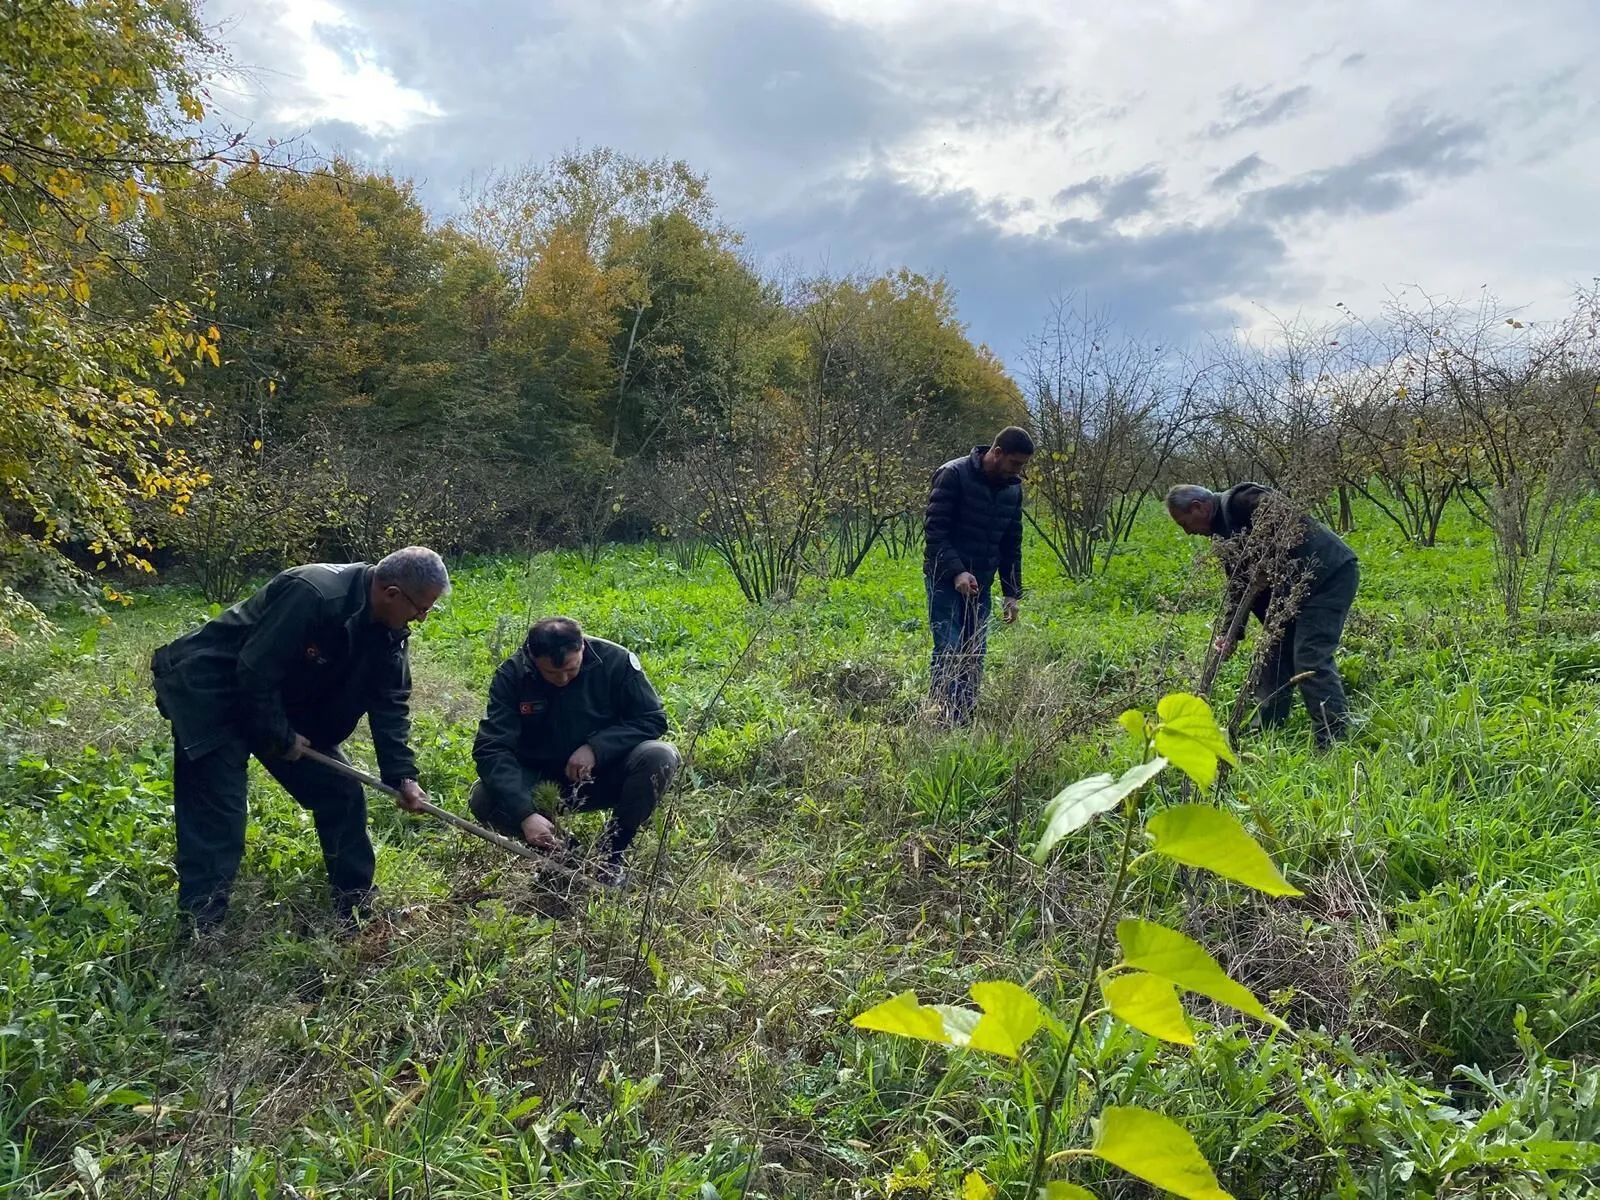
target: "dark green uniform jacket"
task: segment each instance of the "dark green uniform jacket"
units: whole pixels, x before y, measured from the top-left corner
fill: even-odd
[[[636,656],[619,644],[586,636],[580,673],[564,687],[554,687],[543,678],[525,647],[501,664],[492,680],[486,713],[475,738],[473,754],[480,779],[500,810],[523,818],[534,810],[524,771],[552,780],[563,780],[569,756],[586,742],[594,752],[597,772],[619,764],[643,741],[661,738],[669,728],[665,711]]]
[[[1310,589],[1313,593],[1336,572],[1357,560],[1355,553],[1326,525],[1308,515],[1303,517],[1305,533],[1300,543],[1288,553],[1288,558],[1307,562],[1311,574]],[[1220,494],[1211,532],[1214,537],[1225,538],[1250,534],[1258,506],[1272,490],[1253,482],[1238,484]],[[1264,619],[1271,598],[1270,588],[1258,596],[1253,609],[1258,617]],[[1249,582],[1243,579],[1230,579],[1230,595],[1236,597]]]
[[[365,713],[383,779],[392,785],[415,778],[416,766],[408,744],[410,679],[406,632],[393,630],[372,620],[369,595],[374,567],[358,564],[311,564],[283,571],[252,595],[191,633],[157,650],[151,663],[159,707],[173,725],[176,743],[187,757],[196,758],[236,737],[268,753],[283,753],[298,732],[318,747],[333,748],[349,736]]]

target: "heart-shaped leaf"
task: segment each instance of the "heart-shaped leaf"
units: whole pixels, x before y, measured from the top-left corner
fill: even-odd
[[[1108,774],[1098,774],[1069,785],[1056,795],[1045,808],[1046,827],[1039,843],[1031,854],[1035,863],[1043,863],[1051,850],[1061,839],[1085,825],[1097,815],[1116,807],[1122,800],[1156,776],[1168,763],[1159,757],[1132,768],[1119,777]]]
[[[1213,1170],[1186,1129],[1162,1115],[1145,1109],[1112,1106],[1105,1108],[1097,1122],[1097,1135],[1091,1151],[1095,1156],[1151,1184],[1189,1200],[1233,1200],[1232,1196],[1220,1187]]]
[[[1174,983],[1168,980],[1145,972],[1131,972],[1110,976],[1102,981],[1101,989],[1112,1014],[1129,1025],[1151,1036],[1173,1043],[1192,1046],[1196,1043]]]
[[[1117,937],[1123,951],[1123,962],[1129,967],[1167,979],[1182,989],[1195,992],[1250,1015],[1281,1026],[1282,1022],[1269,1014],[1249,989],[1231,979],[1210,954],[1196,942],[1179,932],[1158,924],[1127,917],[1117,924]]]
[[[1152,816],[1147,825],[1157,852],[1180,863],[1204,869],[1268,894],[1278,896],[1299,896],[1304,894],[1287,882],[1255,838],[1227,811],[1207,805],[1175,805]]]
[[[1184,693],[1172,693],[1162,698],[1157,704],[1157,714],[1160,722],[1154,736],[1155,750],[1192,778],[1199,787],[1207,790],[1216,779],[1218,759],[1237,764],[1225,735],[1216,722],[1209,704],[1199,697]]]

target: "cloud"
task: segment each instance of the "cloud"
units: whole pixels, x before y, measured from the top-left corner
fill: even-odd
[[[751,227],[749,240],[756,251],[811,264],[829,255],[880,269],[905,262],[926,275],[942,274],[957,288],[960,307],[974,337],[989,344],[1009,362],[1016,362],[1046,313],[1049,298],[1072,291],[1090,296],[1145,332],[1170,343],[1229,322],[1226,298],[1243,291],[1271,300],[1296,298],[1294,286],[1273,281],[1287,250],[1280,236],[1265,221],[1237,213],[1208,222],[1171,223],[1151,232],[1128,233],[1109,217],[1067,219],[1021,232],[1006,231],[989,218],[983,197],[969,191],[930,193],[883,170],[799,197],[790,212]]]
[[[1518,301],[1561,294],[1600,265],[1600,231],[1590,215],[1600,179],[1600,76],[1588,69],[1587,48],[1600,40],[1600,10],[1589,0],[1553,0],[1521,8],[1480,0],[1319,0],[1293,7],[1248,0],[1140,0],[1089,16],[1048,0],[460,0],[203,0],[209,20],[225,19],[245,85],[222,105],[280,139],[295,134],[418,179],[420,196],[442,215],[459,205],[462,185],[492,169],[544,161],[571,147],[604,145],[643,158],[680,157],[708,176],[723,216],[769,264],[898,267],[948,275],[974,333],[1013,353],[1059,291],[1075,288],[1159,335],[1254,320],[1252,305],[1359,303],[1413,279],[1446,292],[1489,282]],[[1472,188],[1440,186],[1472,175]]]
[[[1280,123],[1303,112],[1312,93],[1310,85],[1300,85],[1269,96],[1266,89],[1247,90],[1235,87],[1224,98],[1224,118],[1207,125],[1203,136],[1214,140],[1228,137],[1246,130],[1263,128]]]
[[[1089,200],[1095,205],[1101,218],[1109,222],[1154,211],[1161,204],[1156,194],[1165,179],[1165,172],[1160,167],[1149,167],[1135,173],[1117,178],[1100,176],[1064,189],[1055,196],[1057,203],[1066,206],[1080,199]]]
[[[1374,215],[1394,211],[1413,197],[1421,184],[1434,180],[1460,178],[1484,166],[1482,152],[1488,137],[1483,126],[1474,122],[1418,113],[1399,118],[1381,145],[1337,166],[1315,171],[1278,185],[1250,193],[1244,198],[1247,207],[1267,218],[1302,218],[1314,215]]]
[[[1233,191],[1259,173],[1266,165],[1265,161],[1259,153],[1253,153],[1240,159],[1216,175],[1209,183],[1208,190],[1215,192]]]

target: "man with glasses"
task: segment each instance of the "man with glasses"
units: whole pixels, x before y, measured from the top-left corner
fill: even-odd
[[[415,759],[410,747],[408,627],[422,620],[450,586],[444,562],[428,547],[406,547],[375,563],[315,564],[286,569],[251,596],[153,654],[152,671],[158,707],[172,725],[174,744],[173,786],[180,917],[198,935],[221,924],[246,843],[248,762],[252,753],[295,800],[311,812],[322,848],[335,912],[346,925],[376,913],[375,854],[367,829],[366,796],[360,784],[302,756],[307,747],[333,757],[365,714],[382,778],[401,792],[400,806],[414,812],[427,797],[416,781]]]

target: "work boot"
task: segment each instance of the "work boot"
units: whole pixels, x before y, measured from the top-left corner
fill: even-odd
[[[622,852],[614,851],[603,854],[593,866],[591,873],[596,882],[606,890],[619,891],[626,889],[628,881],[628,873]]]
[[[178,912],[178,943],[200,947],[214,942],[219,935],[227,912],[228,898],[226,894],[210,896],[191,908],[180,908]]]
[[[363,892],[352,894],[335,894],[332,905],[337,924],[341,935],[354,933],[364,926],[376,922],[393,922],[395,911],[384,905],[380,889],[374,886]]]

